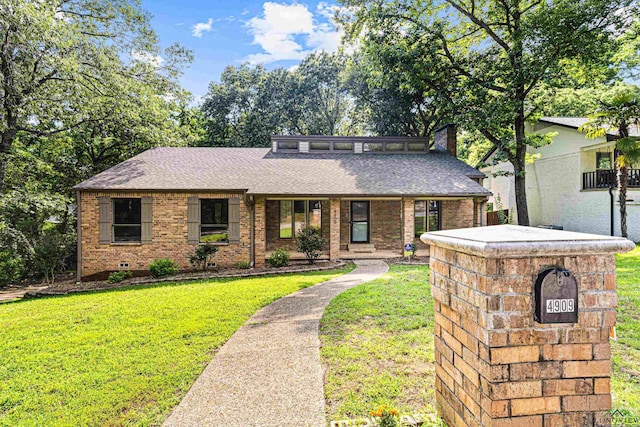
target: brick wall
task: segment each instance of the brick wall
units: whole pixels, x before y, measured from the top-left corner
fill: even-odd
[[[610,357],[609,328],[615,324],[617,298],[614,255],[595,255],[492,259],[432,246],[431,251],[431,288],[435,303],[435,336],[436,394],[440,413],[451,426],[587,426],[610,425]],[[579,285],[579,315],[577,324],[539,324],[533,320],[534,307],[533,290],[537,273],[550,266],[565,267],[575,275]]]
[[[81,276],[85,276],[100,272],[118,270],[121,262],[127,262],[132,270],[148,270],[149,264],[156,258],[171,258],[183,269],[191,268],[189,260],[197,245],[187,243],[187,198],[193,196],[208,198],[219,198],[242,197],[242,194],[222,193],[182,193],[148,192],[81,192]],[[152,212],[153,216],[151,244],[99,244],[98,209],[98,200],[99,196],[116,197],[138,197],[149,196],[153,197]],[[240,207],[240,242],[236,244],[220,245],[213,261],[222,266],[234,265],[237,261],[250,261],[250,213],[248,208],[241,200]]]
[[[296,251],[296,243],[294,239],[282,239],[279,237],[280,217],[280,201],[276,200],[266,200],[266,251],[272,251],[278,248],[288,247],[292,251]],[[322,203],[321,221],[322,225],[322,232],[325,238],[329,239],[330,232],[329,228],[330,214],[330,207],[329,200],[323,200]],[[329,251],[329,244],[326,244],[325,251]]]
[[[384,201],[386,200],[371,200],[371,229],[370,240],[377,250],[392,250],[401,253],[403,249],[402,202],[398,200]]]
[[[473,227],[474,225],[473,218],[474,220],[474,204],[472,199],[465,199],[461,200],[442,200],[442,211],[441,226],[442,230]]]

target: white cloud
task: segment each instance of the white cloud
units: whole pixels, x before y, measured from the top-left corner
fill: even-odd
[[[199,38],[202,37],[203,33],[206,32],[210,32],[212,28],[212,26],[214,22],[213,18],[209,18],[207,22],[206,23],[200,22],[202,23],[196,23],[192,28],[192,35]]]
[[[164,60],[161,56],[152,54],[147,52],[141,51],[132,50],[131,53],[132,58],[135,60],[146,63],[156,68],[160,67],[164,61]]]
[[[318,4],[317,17],[312,13],[306,5],[294,3],[290,5],[266,1],[263,5],[263,16],[251,18],[246,25],[253,38],[253,44],[259,45],[264,52],[249,55],[246,59],[252,63],[267,63],[285,60],[300,60],[310,53],[322,50],[329,52],[337,51],[342,35],[328,19],[336,7],[325,3]],[[324,22],[319,22],[319,17]]]

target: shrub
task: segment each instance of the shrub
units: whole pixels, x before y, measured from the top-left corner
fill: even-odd
[[[319,228],[310,226],[304,228],[297,233],[297,250],[305,254],[305,256],[311,265],[320,255],[324,247],[328,241],[322,236]]]
[[[235,264],[235,268],[240,269],[248,269],[252,266],[250,266],[250,262],[246,261],[240,261]]]
[[[290,257],[288,248],[277,248],[271,255],[268,260],[269,263],[272,267],[277,268],[282,267],[290,265],[289,264]]]
[[[209,244],[205,244],[203,245],[199,245],[195,250],[194,254],[190,258],[190,263],[197,269],[206,270],[211,258],[217,253],[218,249],[215,245]]]
[[[117,271],[109,274],[108,278],[108,282],[111,283],[118,283],[123,281],[132,277],[132,273],[129,271]]]
[[[4,286],[18,281],[22,275],[24,268],[24,263],[23,259],[9,251],[0,251],[0,286]]]
[[[175,274],[179,271],[177,264],[173,260],[166,258],[154,260],[150,265],[149,269],[151,273],[154,277],[159,278],[169,276]]]
[[[44,231],[38,242],[34,246],[33,262],[36,274],[44,276],[46,283],[53,283],[55,279],[55,273],[64,269],[65,264],[64,260],[68,253],[71,242],[71,236],[60,233],[53,229],[49,229]]]

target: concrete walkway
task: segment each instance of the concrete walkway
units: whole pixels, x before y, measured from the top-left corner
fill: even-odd
[[[388,266],[381,260],[355,261],[357,268],[347,274],[302,290],[283,298],[260,310],[241,327],[221,349],[194,384],[185,397],[165,422],[163,426],[290,427],[316,427],[326,426],[324,407],[323,372],[319,352],[319,323],[325,308],[334,297],[343,291],[364,282],[377,278],[388,270]]]
[[[7,302],[15,301],[24,298],[25,294],[29,292],[35,292],[43,290],[48,288],[48,286],[27,286],[29,287],[17,288],[19,287],[13,288],[12,287],[0,290],[0,303]]]

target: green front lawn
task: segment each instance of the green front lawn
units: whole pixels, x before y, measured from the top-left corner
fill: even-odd
[[[612,353],[613,371],[612,384],[613,404],[614,408],[627,411],[631,416],[640,418],[640,245],[634,250],[625,254],[617,255],[618,310],[617,323],[617,333],[618,339],[612,342]]]
[[[433,302],[430,295],[428,268],[420,266],[392,266],[389,273],[378,280],[360,285],[341,294],[327,307],[321,325],[322,358],[326,368],[325,391],[328,420],[351,419],[365,417],[381,404],[396,408],[405,414],[434,412],[433,328]],[[617,256],[619,306],[618,311],[617,340],[612,342],[613,375],[612,380],[613,408],[621,410],[631,417],[640,417],[640,246],[631,252]]]
[[[335,298],[327,308],[321,323],[321,355],[327,371],[325,379],[325,393],[327,405],[327,417],[329,421],[366,417],[381,404],[400,410],[400,414],[430,413],[434,411],[435,398],[434,390],[433,304],[428,283],[429,271],[427,266],[391,266],[389,273],[377,280],[363,284],[344,292]]]
[[[348,270],[233,280],[216,280],[196,283],[130,287],[116,290],[25,301],[0,305],[0,426],[95,426],[158,425],[180,400],[220,346],[258,309],[287,294],[329,279]]]

